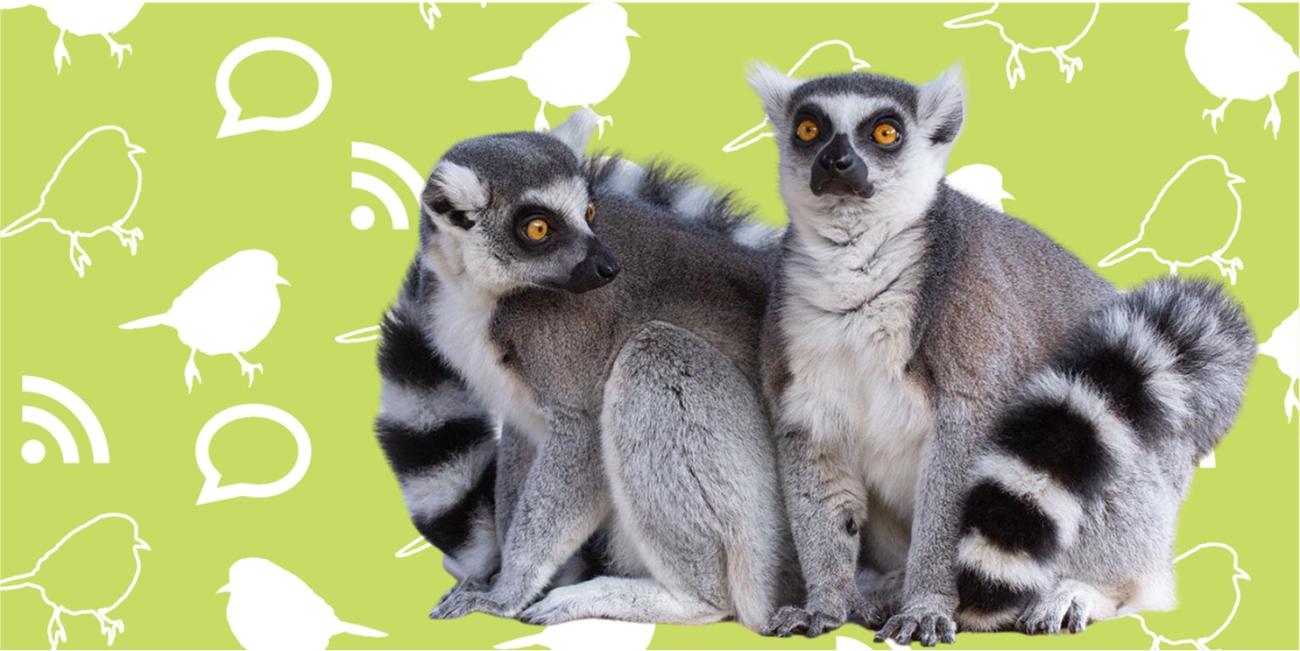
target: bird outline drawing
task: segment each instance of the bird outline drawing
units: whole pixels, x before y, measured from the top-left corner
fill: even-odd
[[[377,341],[381,335],[379,325],[374,325],[357,329],[340,334],[334,338],[335,342],[341,344],[356,344]]]
[[[231,632],[242,647],[248,651],[325,650],[333,636],[345,634],[376,638],[387,637],[386,632],[341,620],[330,605],[299,577],[271,561],[261,558],[251,557],[237,560],[229,567],[228,582],[216,592],[229,594],[225,615]]]
[[[497,644],[494,648],[498,650],[509,650],[540,646],[553,651],[644,651],[648,649],[655,631],[655,624],[598,619],[580,619],[545,627],[541,632]]]
[[[795,63],[787,72],[787,76],[794,76],[815,54],[828,48],[842,48],[845,52],[850,66],[848,70],[852,72],[871,67],[869,63],[857,56],[851,44],[843,40],[834,39],[819,42],[810,47]],[[764,117],[759,123],[738,135],[722,147],[723,153],[732,153],[750,146],[764,139],[773,137],[774,133],[770,130],[765,130],[770,124],[770,120]]]
[[[57,73],[61,73],[64,63],[72,63],[64,41],[66,34],[70,32],[75,36],[101,36],[107,42],[111,55],[117,59],[118,67],[122,65],[125,55],[132,52],[131,45],[119,43],[111,36],[132,22],[143,6],[145,0],[96,0],[92,2],[81,0],[37,0],[29,2],[18,0],[2,0],[0,4],[0,9],[8,9],[26,6],[37,6],[44,10],[50,23],[60,30],[54,48],[53,55]]]
[[[38,559],[31,571],[0,579],[0,592],[33,588],[53,611],[47,626],[47,639],[53,651],[68,639],[62,620],[63,616],[94,616],[109,645],[126,629],[123,621],[110,618],[110,613],[129,597],[138,582],[141,569],[140,551],[151,551],[150,547],[139,535],[139,526],[132,516],[111,512],[98,515],[70,531]],[[123,538],[130,536],[131,567],[126,566],[124,553],[113,559],[107,558],[107,550],[96,548],[95,543],[111,542],[99,538]]]
[[[985,27],[993,27],[1003,42],[1011,48],[1005,67],[1005,74],[1012,90],[1016,88],[1018,82],[1024,80],[1026,75],[1025,68],[1020,57],[1022,53],[1037,54],[1050,53],[1056,58],[1059,70],[1063,73],[1067,84],[1072,82],[1075,74],[1083,69],[1084,62],[1081,57],[1072,56],[1068,53],[1086,36],[1095,23],[1100,10],[1100,2],[1094,2],[1091,13],[1087,21],[1072,39],[1062,44],[1031,45],[1008,35],[1008,30],[998,14],[1002,3],[996,1],[990,8],[948,20],[944,23],[944,27],[955,30]]]
[[[251,388],[256,373],[263,372],[262,365],[248,362],[243,355],[261,343],[275,325],[281,308],[278,286],[290,284],[278,274],[278,262],[272,253],[260,250],[245,250],[236,253],[206,270],[174,300],[170,308],[165,312],[133,320],[118,326],[126,331],[164,325],[175,329],[182,343],[191,348],[184,372],[187,390],[192,392],[194,381],[202,382],[195,360],[197,351],[212,356],[230,354],[239,362],[242,374],[247,376]]]
[[[1174,29],[1187,32],[1185,55],[1192,74],[1203,87],[1222,102],[1219,106],[1202,111],[1202,120],[1209,118],[1212,131],[1216,133],[1228,106],[1235,101],[1258,101],[1267,97],[1271,105],[1263,125],[1271,130],[1276,141],[1280,127],[1281,115],[1274,96],[1289,83],[1290,76],[1300,70],[1300,60],[1294,48],[1255,13],[1231,0],[1192,0],[1188,5],[1186,20]]]
[[[975,200],[999,211],[1004,211],[1003,202],[1016,199],[1013,195],[1006,191],[1003,186],[1004,182],[1002,172],[995,167],[987,164],[969,164],[955,170],[947,175],[946,182],[951,187]]]
[[[1165,633],[1154,630],[1152,620],[1158,618],[1164,619],[1161,613],[1130,613],[1129,617],[1137,621],[1145,634],[1151,638],[1151,651],[1156,651],[1162,648],[1191,646],[1200,651],[1209,651],[1209,644],[1225,631],[1235,618],[1242,600],[1241,582],[1251,580],[1250,576],[1240,565],[1238,552],[1230,545],[1219,542],[1207,542],[1198,545],[1174,558],[1173,562],[1176,572],[1180,564],[1193,560],[1205,563],[1219,563],[1231,561],[1231,579],[1234,595],[1226,616],[1222,616],[1217,612],[1211,613],[1193,612],[1189,615],[1186,611],[1199,605],[1184,601],[1178,609],[1169,612],[1167,616],[1179,619],[1185,626],[1215,626],[1212,630],[1199,635],[1182,631],[1174,635],[1172,629],[1179,624],[1161,622],[1155,627],[1165,629]],[[1208,591],[1198,590],[1197,601],[1207,601]],[[1205,603],[1208,607],[1216,609],[1223,608],[1223,604]],[[1181,581],[1190,577],[1180,577]]]
[[[87,131],[61,159],[42,191],[35,208],[0,229],[0,240],[13,237],[41,224],[47,224],[54,230],[69,239],[69,260],[79,277],[85,277],[86,267],[92,264],[91,258],[82,245],[82,240],[90,239],[105,233],[113,233],[133,257],[137,253],[139,241],[145,237],[141,229],[124,227],[138,205],[143,185],[143,172],[136,158],[146,150],[131,142],[127,130],[115,125],[104,125]],[[69,163],[76,161],[78,152],[92,158],[98,148],[120,148],[124,155],[115,158],[131,166],[135,180],[134,193],[128,205],[107,218],[82,214],[52,214],[49,206],[51,194],[55,194],[56,204],[66,190],[67,180],[60,181]],[[77,179],[82,184],[90,184],[103,179]]]
[[[1236,284],[1237,273],[1245,267],[1240,258],[1225,256],[1237,235],[1242,222],[1242,205],[1241,198],[1235,186],[1245,182],[1243,178],[1231,172],[1225,159],[1216,155],[1202,155],[1188,161],[1165,183],[1141,222],[1137,237],[1114,250],[1098,263],[1101,268],[1109,267],[1122,262],[1140,253],[1145,253],[1169,269],[1171,275],[1178,275],[1180,269],[1208,262],[1216,266],[1221,275],[1228,277],[1231,284]],[[1221,181],[1230,193],[1235,205],[1235,212],[1230,228],[1225,224],[1222,229],[1228,231],[1215,248],[1207,253],[1197,254],[1194,258],[1186,259],[1159,251],[1153,244],[1145,241],[1160,235],[1149,233],[1151,229],[1171,231],[1184,228],[1168,215],[1158,214],[1162,203],[1170,191],[1181,186],[1179,181],[1192,170],[1201,173],[1221,174]],[[1190,183],[1181,184],[1190,188],[1201,189],[1203,183]],[[1220,241],[1220,236],[1213,236],[1212,241]]]
[[[541,102],[534,121],[534,129],[541,132],[550,128],[544,111],[548,105],[564,108],[579,107],[588,109],[604,101],[621,83],[630,64],[631,54],[627,38],[640,36],[629,27],[626,10],[615,2],[595,2],[585,5],[559,20],[525,51],[516,64],[471,76],[469,81],[480,82],[513,78],[525,81],[529,92]],[[613,116],[597,114],[598,137],[602,136],[606,124],[613,124]]]
[[[1285,395],[1283,404],[1288,424],[1292,422],[1293,414],[1300,413],[1300,390],[1296,389],[1300,381],[1300,309],[1296,309],[1275,328],[1267,341],[1260,345],[1258,350],[1259,354],[1274,358],[1280,371],[1290,379]]]

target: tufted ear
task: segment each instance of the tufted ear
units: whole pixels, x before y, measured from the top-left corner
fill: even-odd
[[[783,117],[788,107],[786,105],[793,90],[799,86],[801,82],[763,62],[755,62],[749,68],[747,74],[747,81],[762,101],[764,111],[770,120],[774,121]]]
[[[959,133],[963,124],[965,109],[965,92],[960,65],[953,65],[938,77],[921,88],[918,95],[918,118],[931,143],[937,145],[952,145]]]
[[[586,158],[586,148],[593,130],[597,122],[597,118],[593,111],[586,108],[579,108],[571,113],[564,123],[552,130],[550,134],[565,143],[581,161]]]
[[[422,197],[423,210],[431,217],[441,216],[453,225],[465,229],[471,228],[475,223],[468,213],[485,208],[488,203],[489,193],[487,185],[472,168],[444,160],[439,162],[431,175]]]

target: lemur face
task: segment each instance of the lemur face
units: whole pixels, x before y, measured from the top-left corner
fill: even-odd
[[[539,287],[580,293],[606,285],[621,271],[619,263],[594,234],[591,227],[597,216],[580,160],[591,126],[585,116],[573,117],[550,134],[514,133],[475,138],[456,144],[444,156],[431,175],[422,198],[424,214],[420,238],[427,261],[445,272],[463,276],[470,282],[497,294],[523,287]]]
[[[947,156],[963,122],[963,93],[958,71],[951,70],[930,84],[920,87],[887,77],[862,73],[851,73],[799,82],[761,63],[750,71],[750,81],[762,99],[780,149],[782,191],[788,203],[823,210],[843,207],[862,208],[872,212],[908,206],[921,202],[924,210],[944,173]]]

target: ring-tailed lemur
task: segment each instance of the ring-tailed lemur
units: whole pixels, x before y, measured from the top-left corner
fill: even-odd
[[[383,402],[378,429],[418,527],[473,581],[461,581],[430,614],[446,619],[479,611],[546,624],[587,617],[695,624],[733,616],[752,628],[763,625],[779,602],[777,575],[792,565],[774,457],[758,382],[758,340],[774,246],[773,231],[747,220],[727,199],[659,166],[646,170],[617,159],[586,160],[583,149],[592,128],[591,115],[581,111],[551,134],[515,133],[470,139],[451,148],[436,165],[425,191],[420,252],[385,329]],[[606,576],[551,591],[535,604],[557,570],[600,526],[605,540]],[[492,435],[492,415],[505,422],[500,451]]]
[[[956,68],[924,87],[861,72],[800,82],[761,64],[749,76],[778,135],[781,191],[790,217],[764,330],[764,384],[776,422],[779,458],[795,543],[808,589],[806,606],[778,610],[766,632],[818,634],[856,615],[884,638],[927,645],[954,640],[957,622],[965,628],[1078,629],[1090,619],[1166,603],[1171,590],[1171,546],[1176,513],[1196,462],[1227,430],[1238,408],[1255,343],[1241,310],[1216,287],[1171,279],[1121,294],[1039,230],[951,190],[943,180],[947,157],[964,119],[964,91]],[[869,603],[853,584],[858,559],[893,578],[905,568],[900,594]]]

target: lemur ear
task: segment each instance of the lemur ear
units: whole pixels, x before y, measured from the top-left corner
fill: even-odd
[[[747,81],[761,100],[763,104],[764,111],[771,120],[783,117],[787,108],[786,104],[793,90],[799,86],[801,82],[763,62],[754,62],[747,71]]]
[[[928,131],[930,142],[937,145],[952,143],[960,132],[964,120],[965,104],[965,94],[960,65],[953,65],[936,79],[921,87],[918,97],[918,117],[924,129]]]
[[[550,134],[565,143],[575,154],[580,160],[586,158],[586,148],[593,130],[597,122],[597,118],[594,112],[586,108],[579,108],[571,113],[564,123],[552,130]]]
[[[453,225],[465,229],[471,228],[475,223],[469,216],[469,212],[483,209],[487,206],[489,194],[486,183],[470,168],[445,160],[438,163],[431,175],[422,197],[422,204],[426,213],[430,213],[430,217],[441,216]]]

